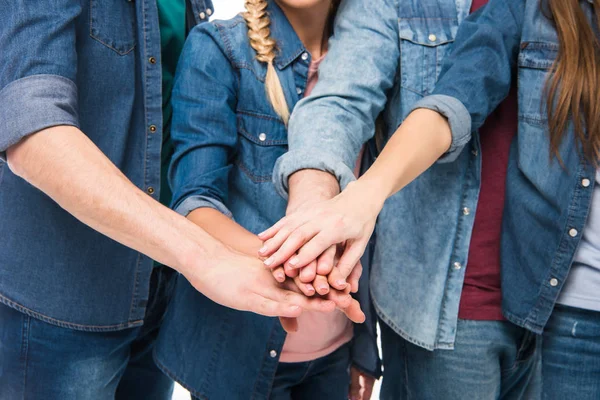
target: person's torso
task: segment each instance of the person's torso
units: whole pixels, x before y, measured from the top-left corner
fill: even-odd
[[[47,196],[10,172],[5,164],[0,163],[0,218],[7,233],[0,245],[0,265],[3,273],[0,282],[0,301],[54,324],[82,330],[113,330],[141,324],[145,308],[152,263],[150,259],[103,236],[76,220]],[[80,128],[100,149],[135,185],[156,199],[160,196],[160,161],[162,124],[160,42],[156,0],[142,0],[134,2],[101,0],[81,0],[81,13],[74,24],[76,38],[77,66],[78,109]],[[196,7],[204,9],[213,8],[209,0],[194,1]]]

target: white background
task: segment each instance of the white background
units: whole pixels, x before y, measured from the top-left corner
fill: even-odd
[[[215,8],[214,13],[211,19],[230,19],[244,9],[244,0],[213,0]],[[190,398],[189,393],[179,385],[176,385],[173,397],[173,400],[189,400]],[[379,397],[379,383],[378,381],[373,394],[373,398],[375,399]]]

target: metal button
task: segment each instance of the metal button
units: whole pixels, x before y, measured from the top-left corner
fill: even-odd
[[[309,54],[306,52],[304,52],[303,54],[302,52],[301,59],[306,61],[309,57]]]
[[[156,58],[154,57],[150,57],[148,61],[152,64],[156,64]]]
[[[556,287],[558,284],[558,280],[555,278],[551,278],[550,280],[550,284],[552,287]]]
[[[457,262],[456,261],[453,265],[454,269],[459,270],[463,267],[462,266],[461,263]]]
[[[298,95],[302,94],[303,90],[299,87],[298,88],[297,86],[296,91]]]
[[[470,215],[470,209],[468,207],[464,207],[463,210],[463,215],[467,216]]]
[[[473,149],[471,152],[474,156],[478,156],[478,151],[477,149]]]
[[[147,189],[147,193],[151,195],[154,194],[155,190],[153,187],[148,187]]]
[[[581,181],[582,186],[587,188],[588,187],[589,187],[591,183],[589,179],[585,178]]]
[[[206,14],[204,12],[200,12],[199,15],[200,19],[204,19],[206,18]]]
[[[259,136],[258,135],[260,141],[264,142],[266,140],[267,136],[265,133],[260,133]]]
[[[149,128],[150,132],[155,133],[157,131],[157,127],[154,125],[150,125]]]
[[[574,238],[575,237],[577,236],[578,232],[576,229],[573,228],[569,230],[569,235]]]
[[[206,11],[206,14],[209,16],[211,16],[213,12],[209,7]]]
[[[432,34],[431,33],[428,37],[429,41],[434,42],[438,39],[437,38],[436,35]]]
[[[269,353],[271,358],[275,358],[277,355],[277,351],[273,350],[272,349]]]

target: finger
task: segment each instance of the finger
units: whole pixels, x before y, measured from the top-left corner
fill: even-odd
[[[309,297],[313,296],[316,292],[315,289],[311,283],[306,283],[302,282],[302,281],[298,275],[297,277],[293,278],[294,282],[296,285],[304,295]]]
[[[337,246],[332,246],[324,252],[317,260],[317,274],[320,275],[326,276],[330,273],[333,268],[335,263],[336,249]]]
[[[315,289],[319,295],[326,295],[330,292],[330,287],[327,280],[327,277],[321,275],[317,275],[314,280],[313,285]]]
[[[350,304],[347,308],[341,310],[347,317],[349,319],[353,322],[358,323],[363,323],[366,319],[365,315],[361,309],[359,302],[353,298]]]
[[[311,223],[306,224],[301,227],[302,233],[298,234],[307,240],[300,247],[295,249],[298,253],[296,256],[291,258],[288,263],[295,268],[299,268],[306,265],[316,259],[327,250],[334,245],[343,240],[343,238],[334,230],[321,230],[321,223]],[[286,244],[284,244],[280,250],[283,249]]]
[[[285,317],[294,318],[299,316],[303,310],[302,306],[294,302],[286,302],[278,301],[255,294],[249,303],[248,311],[251,311],[261,315],[272,317]],[[295,295],[293,292],[288,292]]]
[[[307,283],[313,282],[316,276],[317,264],[315,260],[308,265],[300,269],[300,271],[299,276],[301,281]]]
[[[360,391],[361,387],[360,382],[360,373],[353,367],[352,366],[350,373],[350,382],[349,395],[349,399],[354,400],[360,400]]]
[[[348,286],[348,285],[345,278],[341,272],[338,267],[334,267],[332,271],[328,276],[328,281],[330,286],[335,289],[341,291],[345,290]]]
[[[283,267],[285,272],[285,275],[291,278],[294,278],[298,276],[299,274],[299,270],[297,269],[295,269],[287,265]]]
[[[366,239],[360,239],[354,240],[348,243],[337,265],[342,275],[345,279],[349,276],[354,268],[360,260],[365,250],[368,243],[368,238]]]
[[[353,269],[349,276],[347,280],[350,287],[350,289],[351,293],[355,293],[358,291],[359,287],[359,283],[361,275],[362,275],[363,269],[361,262],[359,261]]]
[[[258,237],[263,241],[265,241],[271,238],[285,225],[286,221],[286,217],[284,217],[271,227],[264,231],[258,234]]]
[[[306,310],[322,312],[331,312],[335,310],[336,306],[334,302],[330,300],[317,297],[313,297],[309,298],[302,294],[296,293],[290,290],[279,288],[275,288],[269,292],[269,296],[272,300],[286,304],[291,304],[300,306],[302,309]],[[285,282],[284,287],[287,285],[294,284],[293,282]],[[289,315],[281,315],[285,317]]]
[[[348,294],[341,291],[335,290],[331,290],[326,296],[327,299],[333,301],[339,309],[343,310],[351,306],[352,301],[352,297]]]
[[[284,330],[288,333],[294,333],[298,331],[298,323],[297,318],[293,318],[281,317],[279,319],[282,326]]]
[[[278,250],[269,257],[265,262],[265,264],[270,266],[285,262],[294,268],[301,268],[307,265],[318,257],[325,249],[310,259],[306,257],[302,257],[303,262],[299,262],[299,254],[294,254],[319,233],[320,227],[316,224],[309,223],[301,226],[294,230],[285,240],[280,246]]]
[[[272,271],[272,273],[275,279],[280,283],[284,282],[286,278],[286,275],[283,267],[278,267]]]
[[[374,386],[375,382],[375,378],[371,376],[366,374],[362,374],[363,385],[363,393],[362,395],[364,400],[369,400],[371,399]]]

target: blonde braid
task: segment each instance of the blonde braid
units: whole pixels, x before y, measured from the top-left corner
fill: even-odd
[[[270,36],[270,19],[266,11],[267,5],[267,0],[246,0],[245,5],[246,11],[243,15],[248,28],[248,35],[251,46],[256,52],[256,59],[260,62],[267,63],[267,72],[265,80],[265,87],[267,96],[275,111],[287,125],[290,115],[289,108],[287,104],[282,86],[273,64],[276,53],[276,41]]]

